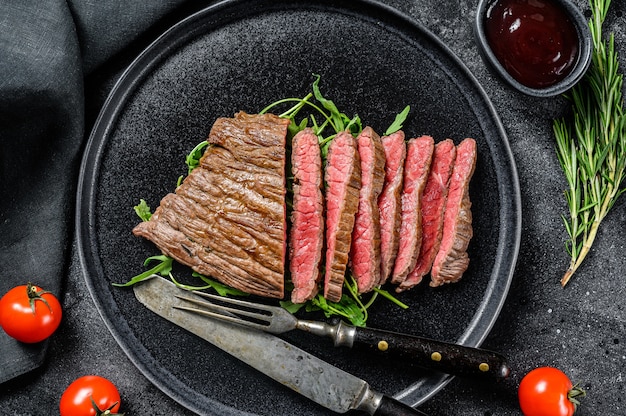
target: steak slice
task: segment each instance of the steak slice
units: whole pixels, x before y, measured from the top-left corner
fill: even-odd
[[[471,205],[469,194],[469,184],[475,168],[477,153],[475,140],[467,138],[456,147],[456,159],[454,169],[450,181],[444,216],[441,244],[432,266],[430,287],[434,287],[458,281],[466,270],[469,264],[469,258],[467,250],[470,241],[473,235]]]
[[[361,186],[359,194],[359,200],[352,237],[350,256],[350,267],[357,283],[358,293],[364,293],[368,292],[380,283],[381,247],[379,212],[377,201],[383,187],[385,175],[385,152],[379,135],[370,127],[365,127],[357,138],[357,147],[360,161],[361,177]]]
[[[301,131],[294,136],[292,143],[292,172],[294,177],[293,184],[293,210],[291,214],[290,244],[289,248],[290,262],[290,273],[294,288],[291,294],[291,302],[296,303],[303,303],[317,295],[320,276],[319,270],[324,242],[324,200],[322,190],[322,163],[318,138],[312,129],[308,128]]]
[[[396,288],[397,293],[409,289],[420,283],[424,275],[429,273],[435,257],[438,251],[442,236],[443,220],[449,180],[454,166],[456,154],[456,148],[452,140],[447,139],[435,145],[431,169],[423,194],[421,211],[422,215],[422,242],[419,256],[414,269],[409,274],[405,280]]]
[[[421,250],[422,240],[422,215],[421,211],[423,194],[428,180],[435,146],[433,138],[429,136],[422,136],[409,140],[407,147],[407,154],[404,169],[403,189],[401,199],[401,221],[399,246],[392,276],[392,283],[403,283],[409,272],[414,268]]]
[[[329,301],[337,302],[341,299],[343,286],[351,244],[352,236],[356,213],[358,209],[361,180],[360,164],[356,141],[349,132],[340,132],[333,140],[329,147],[325,171],[326,193],[326,254],[324,296]]]
[[[151,241],[166,255],[204,275],[211,276],[225,284],[249,293],[267,297],[282,298],[284,294],[284,269],[286,248],[285,179],[285,142],[289,121],[270,114],[254,115],[239,112],[232,118],[219,118],[212,127],[208,140],[214,146],[209,146],[200,160],[200,165],[190,173],[176,191],[165,196],[149,221],[137,225],[132,231],[135,235],[144,237]]]
[[[401,196],[403,185],[403,173],[406,155],[405,135],[402,130],[381,138],[385,155],[385,178],[383,188],[378,200],[381,242],[380,246],[381,256],[381,277],[380,284],[384,284],[388,279],[393,269],[399,246],[402,208],[401,207]]]

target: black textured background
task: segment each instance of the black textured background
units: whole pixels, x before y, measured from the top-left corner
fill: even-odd
[[[442,40],[467,66],[485,88],[504,124],[518,169],[521,188],[523,211],[522,241],[518,265],[507,300],[493,329],[483,345],[508,355],[513,372],[509,380],[496,384],[455,379],[420,408],[432,415],[519,415],[515,390],[523,374],[536,366],[553,365],[562,369],[589,392],[577,415],[618,415],[626,413],[621,399],[624,389],[625,350],[624,277],[626,262],[623,233],[626,229],[625,202],[621,199],[604,223],[593,249],[585,263],[568,287],[562,290],[558,282],[568,263],[564,245],[566,236],[560,217],[567,211],[563,192],[565,185],[554,150],[551,121],[566,112],[567,104],[563,98],[537,99],[523,96],[508,89],[491,74],[479,57],[472,35],[475,1],[441,3],[433,0],[414,2],[387,0],[390,4],[420,22]],[[193,414],[165,395],[137,370],[104,325],[88,292],[77,257],[76,245],[72,247],[63,299],[66,314],[60,330],[50,341],[47,359],[41,368],[16,380],[0,385],[0,404],[7,415],[37,415],[56,411],[58,399],[66,386],[78,376],[96,373],[107,377],[118,385],[127,414],[183,415]],[[249,402],[245,397],[257,397],[255,380],[244,367],[238,370],[248,375],[236,381],[228,377],[234,368],[225,356],[212,362],[211,372],[224,376],[210,381],[209,391],[220,391],[224,401],[246,410],[263,414],[273,408],[279,414],[290,414],[292,397],[269,391],[259,401]],[[141,35],[131,34],[128,47],[114,56],[115,60],[87,78],[88,130],[119,73],[139,51],[174,21],[163,17]],[[232,111],[229,103],[251,102],[251,108],[266,101],[254,91],[244,90],[235,82],[230,95],[204,103],[204,108],[185,108],[178,111],[214,111],[221,114]],[[606,27],[615,32],[619,51],[625,56],[624,5],[614,1]],[[387,390],[387,379],[392,386],[412,377],[407,373],[396,373],[383,367],[368,380],[379,389]],[[196,360],[204,351],[181,351],[172,355],[171,362],[182,363],[181,368],[197,369]],[[195,138],[183,138],[165,148],[167,163],[196,142]],[[135,190],[148,185],[137,176],[128,174],[128,188],[118,183],[112,185],[130,190],[118,196],[133,203]],[[158,196],[169,189],[167,183],[176,181],[176,176],[164,170],[150,191]],[[158,342],[148,338],[142,341],[156,344],[180,340],[181,333],[173,327],[163,331]],[[462,306],[452,302],[441,314],[461,327],[464,317],[455,311]],[[156,112],[166,120],[165,102],[153,101],[154,108],[135,108],[137,114]],[[132,168],[146,166],[139,160],[148,158],[158,165],[157,155],[142,148],[136,154],[138,161]],[[115,227],[133,217],[127,213],[112,213],[105,219]],[[194,123],[173,128],[204,135],[206,125]],[[124,314],[132,313],[134,306],[131,297],[119,294]],[[116,248],[124,256],[144,258],[125,243]],[[167,75],[163,80],[151,79],[161,91],[169,91],[175,95],[183,92],[158,83],[167,81]],[[401,79],[411,78],[409,65],[404,70],[385,68]],[[363,362],[352,362],[347,369],[369,374]],[[299,75],[286,83],[305,89],[308,83]],[[170,15],[177,19],[193,8],[187,5]],[[254,68],[240,68],[242,77],[255,76]],[[144,132],[146,142],[162,133],[156,130]],[[367,114],[364,109],[362,118],[378,120],[378,114]],[[142,321],[132,325],[156,325],[156,320]],[[428,120],[429,126],[447,127],[444,123]],[[588,13],[588,4],[578,1],[580,8]],[[342,91],[349,91],[350,81],[337,78],[347,86]],[[301,75],[309,69],[297,67],[293,70]],[[362,95],[374,94],[373,89],[363,89]],[[111,231],[104,229],[101,235],[104,240]],[[195,73],[185,73],[179,77],[195,77]],[[340,104],[345,97],[333,95]],[[380,53],[394,55],[381,47]],[[128,160],[120,160],[121,165],[130,164]],[[116,267],[113,262],[105,267]]]

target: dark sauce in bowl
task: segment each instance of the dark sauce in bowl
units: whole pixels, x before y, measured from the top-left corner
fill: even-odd
[[[510,75],[521,84],[531,88],[544,88],[555,84],[567,77],[577,63],[579,54],[579,40],[578,31],[563,8],[552,0],[497,0],[489,5],[484,22],[485,37],[495,57]]]

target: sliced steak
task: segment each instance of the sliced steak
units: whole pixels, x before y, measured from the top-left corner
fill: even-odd
[[[433,157],[431,169],[423,194],[421,211],[422,215],[422,242],[419,255],[415,267],[397,288],[397,292],[409,289],[420,283],[424,275],[429,273],[435,257],[438,251],[442,236],[443,220],[449,180],[454,166],[456,154],[456,148],[452,140],[448,139],[436,144]]]
[[[343,286],[349,255],[356,213],[358,209],[361,180],[360,164],[356,141],[349,132],[341,132],[334,138],[329,147],[325,171],[326,193],[326,254],[324,296],[329,301],[337,302],[341,299]]]
[[[350,267],[357,283],[358,293],[367,293],[380,283],[381,242],[378,203],[378,199],[383,187],[385,175],[385,152],[379,135],[370,127],[365,127],[357,138],[357,147],[360,161],[361,177],[361,186],[359,194],[359,200],[352,237],[350,256]]]
[[[382,142],[385,154],[385,178],[383,188],[378,200],[381,241],[380,249],[381,253],[381,277],[380,284],[385,284],[393,269],[399,246],[402,209],[401,208],[401,197],[403,185],[403,173],[406,155],[405,135],[402,130],[382,138]]]
[[[401,221],[399,247],[392,275],[392,282],[397,284],[404,282],[409,272],[414,268],[420,253],[422,242],[422,198],[429,176],[435,146],[433,138],[429,136],[422,136],[409,140],[407,147],[407,155],[404,168],[403,188],[401,198]]]
[[[291,157],[293,178],[293,210],[291,214],[291,221],[289,255],[289,267],[294,289],[291,294],[292,303],[303,303],[317,295],[320,276],[319,270],[324,242],[324,200],[322,190],[322,163],[318,139],[312,129],[308,128],[294,135],[292,143],[292,152]]]
[[[434,287],[458,281],[466,270],[469,264],[469,258],[467,250],[470,241],[473,235],[471,205],[469,194],[469,187],[471,178],[474,172],[477,157],[476,142],[468,137],[457,146],[455,165],[450,181],[445,210],[441,243],[432,267],[430,286]]]
[[[285,185],[285,142],[289,121],[270,114],[252,115],[240,112],[233,118],[219,118],[213,126],[207,141],[214,146],[209,146],[200,160],[200,165],[189,174],[175,192],[165,196],[149,221],[141,223],[134,228],[133,233],[151,240],[166,255],[202,274],[213,277],[225,284],[249,293],[269,297],[282,298],[284,294],[284,275],[286,244]]]

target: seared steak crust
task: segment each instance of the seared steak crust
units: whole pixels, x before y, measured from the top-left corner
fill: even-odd
[[[303,303],[317,295],[320,276],[319,270],[324,242],[324,200],[322,190],[322,164],[318,139],[312,129],[308,128],[294,135],[292,143],[292,172],[294,177],[293,186],[293,209],[291,216],[290,243],[289,247],[290,259],[290,273],[294,288],[291,294],[292,303]]]
[[[175,191],[165,196],[149,221],[141,223],[134,228],[133,234],[152,240],[162,252],[199,273],[215,278],[225,284],[249,293],[282,299],[284,292],[284,269],[286,244],[285,191],[285,142],[289,121],[270,114],[252,115],[240,112],[233,118],[220,118],[215,122],[208,139],[210,144],[198,165]]]
[[[473,235],[471,205],[469,194],[469,184],[475,168],[477,153],[475,140],[467,138],[458,145],[456,151],[457,155],[453,172],[450,181],[445,211],[441,244],[432,266],[430,287],[435,287],[444,284],[458,281],[466,270],[469,264],[467,249]]]
[[[447,139],[436,144],[433,157],[431,169],[422,198],[422,242],[419,257],[414,268],[396,290],[398,292],[411,288],[420,283],[424,275],[430,272],[434,259],[439,249],[442,236],[443,220],[450,176],[452,172],[456,155],[456,148],[452,140]]]
[[[340,132],[330,144],[325,168],[326,196],[326,255],[325,274],[324,297],[330,301],[337,302],[341,299],[343,286],[352,239],[352,233],[359,202],[359,192],[361,184],[360,164],[356,141],[349,132]]]
[[[381,280],[380,269],[381,254],[380,249],[380,230],[379,211],[377,202],[384,183],[385,154],[380,136],[370,127],[365,127],[357,138],[357,142],[361,172],[361,187],[359,195],[359,202],[353,231],[350,258],[350,268],[356,280],[359,294],[371,291],[373,287],[379,285]]]
[[[383,188],[378,200],[381,241],[381,275],[380,284],[385,284],[392,272],[399,245],[401,220],[401,196],[403,185],[403,173],[406,154],[405,136],[403,130],[381,138],[385,154],[385,178]]]

